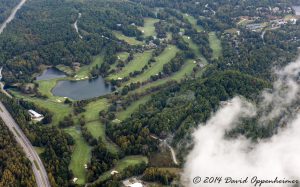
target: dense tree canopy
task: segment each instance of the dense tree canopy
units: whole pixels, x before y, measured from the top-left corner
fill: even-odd
[[[0,119],[0,127],[1,131],[0,136],[0,186],[7,187],[14,187],[18,186],[31,187],[36,186],[35,178],[32,171],[30,161],[26,158],[24,153],[15,140],[13,135],[4,124],[5,123]]]

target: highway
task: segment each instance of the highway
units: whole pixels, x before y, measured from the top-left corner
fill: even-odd
[[[13,134],[16,140],[23,149],[27,157],[30,161],[32,164],[32,169],[35,176],[36,182],[38,187],[51,187],[50,183],[49,182],[48,176],[44,166],[40,158],[30,142],[7,110],[4,105],[0,101],[0,116],[6,125]]]

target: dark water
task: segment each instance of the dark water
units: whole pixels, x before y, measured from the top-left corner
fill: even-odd
[[[99,78],[92,80],[73,81],[67,80],[63,81],[59,81],[52,91],[53,95],[57,96],[66,97],[76,100],[83,100],[92,98],[104,95],[111,93],[111,87],[110,85],[106,85],[103,78],[99,76]]]
[[[58,70],[59,69],[54,68],[50,68],[46,70],[42,73],[42,74],[36,77],[36,80],[49,80],[57,78],[67,77],[66,76],[63,72]]]

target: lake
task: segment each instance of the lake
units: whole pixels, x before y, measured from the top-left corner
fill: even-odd
[[[62,72],[55,68],[49,68],[45,70],[44,70],[42,74],[36,77],[36,80],[49,80],[53,79],[66,77],[65,73]]]
[[[66,97],[70,98],[74,100],[83,100],[92,98],[104,95],[111,93],[111,86],[106,84],[105,83],[104,79],[102,77],[98,77],[98,78],[92,80],[88,80],[74,81],[68,80],[58,81],[57,85],[52,89],[52,91],[53,95],[57,96]]]
[[[300,13],[300,6],[293,6],[293,8],[295,11],[296,15],[298,15],[299,17]]]

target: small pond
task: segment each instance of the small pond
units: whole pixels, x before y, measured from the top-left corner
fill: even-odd
[[[36,77],[36,80],[49,80],[53,79],[66,77],[65,73],[64,73],[61,71],[55,68],[49,68],[45,70],[44,70],[42,74]]]
[[[102,77],[98,77],[98,78],[92,80],[88,80],[74,81],[68,80],[58,81],[57,85],[52,89],[52,91],[53,95],[57,96],[66,97],[70,98],[74,100],[83,100],[92,98],[108,94],[112,92],[111,90],[111,86],[105,83],[104,79]]]

